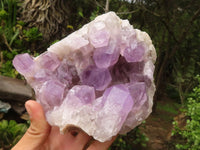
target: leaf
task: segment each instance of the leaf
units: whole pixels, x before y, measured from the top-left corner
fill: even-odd
[[[81,11],[79,11],[78,13],[83,19],[84,17],[83,12]]]
[[[6,130],[6,129],[8,126],[8,121],[7,120],[3,120],[0,124],[0,128],[4,130]]]
[[[200,67],[200,62],[196,62],[198,66],[199,65]]]
[[[8,127],[11,128],[17,125],[16,121],[12,120],[10,120],[9,123]]]
[[[9,45],[12,46],[13,41],[16,39],[19,34],[19,30],[18,28],[16,32],[15,30],[15,33],[12,37],[10,41]]]
[[[67,25],[67,28],[74,30],[73,26],[71,25]]]

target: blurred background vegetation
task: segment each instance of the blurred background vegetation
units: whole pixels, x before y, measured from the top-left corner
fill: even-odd
[[[133,27],[147,32],[151,37],[157,51],[157,57],[155,73],[155,82],[157,89],[154,99],[154,113],[158,114],[161,110],[165,112],[174,114],[174,116],[168,120],[173,125],[173,129],[169,131],[173,136],[167,144],[172,149],[185,149],[198,150],[200,146],[200,110],[200,103],[199,99],[200,88],[199,84],[200,64],[200,0],[105,0],[86,0],[82,1],[78,0],[48,0],[44,1],[38,0],[0,0],[0,75],[21,79],[23,78],[13,69],[12,60],[16,54],[27,52],[35,56],[45,51],[48,46],[80,28],[85,24],[94,19],[95,17],[108,11],[114,11],[123,19],[128,19],[130,23]],[[28,125],[26,122],[20,122],[12,120],[1,120],[0,125],[0,148],[9,150],[12,146],[26,130]],[[114,150],[144,149],[150,139],[142,132],[145,127],[145,123],[125,136],[119,136],[111,148]],[[181,128],[178,121],[172,118],[178,114],[183,114],[185,123]]]

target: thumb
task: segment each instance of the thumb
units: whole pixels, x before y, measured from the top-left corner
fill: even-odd
[[[29,114],[30,118],[31,124],[27,131],[22,138],[15,146],[12,150],[24,150],[22,149],[31,150],[37,150],[41,148],[45,142],[49,134],[50,128],[50,127],[45,118],[44,112],[41,105],[35,101],[31,100],[30,100],[25,103],[25,105],[26,109]]]

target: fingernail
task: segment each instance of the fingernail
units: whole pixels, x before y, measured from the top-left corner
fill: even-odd
[[[32,114],[31,109],[29,103],[26,102],[25,105],[25,107],[28,113],[30,118],[32,117]]]

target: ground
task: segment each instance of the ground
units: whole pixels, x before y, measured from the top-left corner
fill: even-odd
[[[158,101],[158,104],[156,112],[151,114],[146,121],[145,128],[141,128],[142,132],[146,134],[146,135],[149,139],[149,141],[146,148],[143,149],[148,150],[172,150],[172,148],[170,148],[172,143],[171,138],[171,132],[173,128],[172,122],[175,120],[173,119],[181,113],[177,110],[180,108],[180,104],[176,103],[175,102],[171,100],[166,100],[168,101]]]

